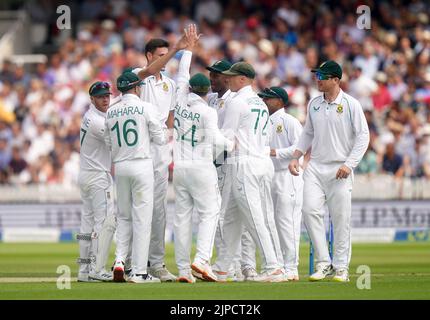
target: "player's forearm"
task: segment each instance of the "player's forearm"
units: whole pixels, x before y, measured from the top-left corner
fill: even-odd
[[[192,56],[192,52],[188,50],[184,50],[184,51],[181,58],[178,69],[178,83],[182,81],[183,81],[187,82],[190,78],[190,68]]]
[[[293,153],[291,159],[298,159],[296,160],[300,159],[300,157],[304,154],[301,150],[296,149]]]
[[[296,145],[292,145],[291,147],[285,148],[276,149],[276,158],[279,159],[292,159],[294,153],[297,148],[297,146]]]
[[[149,76],[156,74],[161,71],[161,70],[167,63],[179,50],[175,47],[173,47],[173,48],[169,50],[167,54],[159,58],[145,68],[141,69],[138,73],[137,75],[138,75],[140,79],[144,79],[148,77]]]
[[[354,145],[352,150],[349,156],[345,162],[345,165],[351,169],[352,170],[357,166],[363,157],[368,147],[370,140],[369,131],[364,128],[356,137]]]
[[[174,112],[173,110],[169,112],[168,119],[166,121],[166,125],[168,129],[173,129],[174,125]]]
[[[311,147],[313,138],[313,134],[311,134],[305,131],[304,130],[297,144],[297,146],[296,150],[299,151],[300,151],[301,155],[302,155]]]

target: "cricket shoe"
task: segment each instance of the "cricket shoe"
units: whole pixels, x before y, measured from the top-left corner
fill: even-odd
[[[232,271],[228,272],[227,281],[236,282],[242,282],[246,279],[245,278],[241,270],[241,268],[239,268],[235,270],[230,270]]]
[[[96,280],[98,280],[104,282],[109,282],[113,281],[113,276],[111,272],[107,272],[106,270],[102,270],[99,272],[90,272],[88,277],[91,279]]]
[[[176,281],[178,282],[187,283],[195,283],[196,281],[196,279],[191,272],[183,272],[185,273],[180,272],[178,277]]]
[[[252,267],[246,267],[248,268],[244,268],[241,273],[243,274],[244,280],[245,281],[257,281],[258,275],[257,271]]]
[[[162,282],[175,282],[177,278],[172,274],[169,272],[167,268],[163,265],[163,266],[155,268],[150,267],[149,270],[149,274],[150,274],[154,277],[158,278]]]
[[[127,281],[130,276],[131,278],[132,274],[132,270],[130,267],[129,269],[125,269],[124,272],[125,273],[124,276],[125,280]]]
[[[214,271],[212,272],[216,275],[217,279],[217,282],[227,282],[228,274],[228,272],[218,271]]]
[[[124,262],[119,260],[116,260],[113,267],[113,281],[116,282],[126,282],[124,275],[125,275],[124,268]]]
[[[79,273],[77,278],[77,282],[101,282],[98,280],[90,278],[88,273]]]
[[[334,276],[332,279],[333,281],[340,282],[349,282],[349,277],[348,270],[346,269],[337,269]]]
[[[206,281],[201,273],[194,270],[191,270],[191,274],[196,278],[203,281]]]
[[[309,281],[319,281],[324,279],[329,276],[331,276],[334,274],[334,270],[331,264],[327,264],[329,265],[321,265],[317,266],[317,271],[314,273],[309,277]]]
[[[297,270],[289,270],[287,268],[285,274],[288,281],[299,281],[299,275]]]
[[[128,279],[127,281],[130,283],[144,284],[147,283],[161,283],[160,279],[152,276],[149,274],[132,274]]]
[[[193,270],[196,272],[201,274],[205,282],[206,281],[213,282],[217,282],[218,280],[217,275],[213,272],[211,267],[207,262],[202,264],[203,263],[194,262],[191,266],[192,270]]]
[[[259,275],[258,275],[254,281],[259,282],[288,282],[288,280],[285,273],[283,269],[279,268],[271,271],[267,271],[263,272]]]

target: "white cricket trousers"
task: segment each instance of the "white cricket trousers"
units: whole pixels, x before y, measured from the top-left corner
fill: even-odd
[[[303,197],[303,180],[302,173],[297,177],[292,175],[288,169],[275,171],[274,177],[272,181],[272,195],[276,225],[280,242],[282,252],[284,267],[286,271],[297,272],[299,261],[299,252],[301,228],[301,224]]]
[[[164,264],[165,248],[165,236],[166,222],[167,202],[168,180],[169,173],[168,168],[171,161],[170,148],[168,144],[162,145],[151,144],[151,148],[154,167],[154,200],[152,224],[151,238],[150,242],[149,257],[150,266],[156,268],[162,267]]]
[[[153,206],[153,165],[151,159],[135,159],[115,163],[115,172],[117,191],[118,206],[117,223],[117,241],[116,260],[125,261],[129,250],[131,244],[131,266],[134,274],[147,274],[147,267],[151,229]]]
[[[273,165],[269,168],[267,159],[247,158],[241,159],[235,164],[231,165],[231,177],[233,177],[231,198],[227,206],[223,224],[223,245],[225,245],[227,250],[219,260],[219,264],[221,271],[227,272],[232,264],[234,255],[237,251],[245,225],[253,240],[259,248],[262,259],[262,271],[269,271],[283,267],[280,263],[282,257],[279,244],[279,241],[273,216],[273,206],[270,191],[272,174],[268,171],[273,169]],[[271,200],[267,204],[267,199]]]
[[[351,197],[353,181],[353,172],[345,179],[336,180],[336,173],[343,163],[326,164],[316,163],[311,160],[304,172],[303,218],[314,248],[315,265],[332,263],[334,269],[348,268],[351,256]],[[326,237],[326,230],[322,208],[326,202],[332,221],[334,230],[333,253],[333,262],[330,259]]]
[[[221,203],[221,199],[217,182],[217,174],[215,168],[212,163],[197,164],[193,162],[192,166],[182,165],[175,163],[173,178],[173,182],[175,194],[174,237],[175,255],[177,266],[180,273],[188,273],[190,270],[190,259],[192,236],[192,219],[193,209],[197,212],[199,219],[196,248],[196,253],[194,262],[203,263],[210,263],[213,248],[216,229]]]
[[[223,255],[226,249],[222,241],[222,228],[225,214],[232,190],[232,177],[227,173],[229,164],[225,164],[217,168],[218,184],[222,199],[221,207],[215,236],[215,247],[217,255],[217,259],[213,266],[213,270],[221,270],[218,261],[219,257]],[[255,245],[248,231],[244,230],[238,249],[233,259],[234,262],[230,269],[231,272],[242,269],[248,268],[252,268],[256,269],[255,249]],[[231,175],[231,168],[230,173]]]
[[[97,171],[84,171],[80,170],[78,178],[78,182],[80,189],[80,193],[83,204],[81,215],[81,223],[80,232],[78,236],[80,251],[80,258],[78,261],[80,264],[79,273],[90,273],[90,264],[92,264],[92,271],[100,271],[105,265],[107,261],[111,242],[115,228],[113,190],[113,183],[112,178],[109,172]]]

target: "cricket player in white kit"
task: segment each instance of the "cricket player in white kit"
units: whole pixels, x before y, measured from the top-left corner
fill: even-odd
[[[148,42],[145,47],[145,55],[148,61],[148,66],[144,68],[135,68],[131,70],[143,80],[140,92],[140,98],[144,101],[151,103],[156,107],[162,128],[173,128],[173,112],[176,102],[176,86],[174,81],[160,72],[163,71],[166,64],[178,51],[185,48],[188,40],[185,34],[177,41],[173,47],[169,50],[169,43],[162,39],[153,39]],[[148,265],[150,266],[149,273],[162,281],[170,282],[176,280],[176,277],[168,271],[164,264],[165,248],[165,237],[168,179],[168,167],[171,161],[171,156],[168,144],[160,145],[151,143],[151,149],[154,168],[154,204],[150,248]]]
[[[168,167],[172,160],[169,145],[158,145],[152,143],[151,146],[152,157],[154,165],[154,203],[149,260],[149,273],[163,281],[175,281],[176,277],[168,271],[164,264],[165,248],[165,237],[167,202],[168,178],[169,175]],[[156,106],[161,124],[163,128],[173,128],[173,113],[176,102],[176,85],[174,81],[159,71],[165,70],[162,69],[150,76],[146,76],[142,74],[142,69],[138,68],[133,70],[143,80],[141,90],[140,98],[144,101],[148,102]],[[145,45],[145,55],[149,64],[153,63],[160,59],[164,59],[167,62],[166,58],[170,59],[180,48],[176,46],[169,51],[169,43],[162,39],[152,39]]]
[[[116,258],[113,271],[114,281],[121,282],[125,281],[124,276],[124,262],[127,256],[132,237],[132,248],[131,258],[132,274],[128,277],[128,281],[134,283],[143,283],[160,282],[159,278],[153,278],[147,271],[147,267],[153,205],[153,166],[150,149],[150,141],[161,145],[166,142],[166,136],[161,127],[155,107],[149,103],[141,101],[139,97],[141,81],[133,72],[125,72],[117,78],[117,89],[123,93],[121,100],[109,108],[105,122],[106,130],[105,138],[107,145],[111,146],[112,158],[115,169],[118,205],[117,222],[117,243]]]
[[[209,76],[212,93],[208,93],[208,104],[216,110],[218,115],[218,127],[222,128],[224,122],[226,107],[235,94],[228,87],[228,76],[222,74],[223,71],[227,71],[231,66],[231,63],[226,60],[218,60],[211,66],[205,68],[210,71]],[[229,271],[227,281],[242,281],[257,275],[255,268],[255,246],[248,231],[243,231],[242,240],[234,259],[234,264]],[[222,245],[222,228],[226,206],[230,199],[231,189],[232,177],[226,174],[228,166],[225,162],[227,152],[215,151],[215,166],[217,167],[218,183],[222,199],[220,214],[215,237],[215,247],[218,257],[223,255],[225,249]],[[219,267],[216,261],[213,266],[213,270],[219,271]],[[193,272],[195,276],[199,277],[199,275]],[[243,274],[242,268],[246,276]]]
[[[296,118],[287,113],[288,101],[288,94],[282,87],[266,88],[258,94],[268,106],[270,116],[271,128],[270,143],[271,151],[271,155],[275,171],[274,177],[272,183],[272,195],[274,206],[275,219],[282,251],[284,266],[288,281],[299,281],[298,265],[299,263],[299,251],[301,227],[302,206],[303,198],[303,180],[301,172],[298,176],[292,176],[288,169],[288,166],[294,152],[300,136],[302,132],[302,126]]]
[[[274,169],[269,156],[268,144],[269,124],[269,114],[266,106],[253,90],[251,85],[255,76],[255,72],[251,65],[245,62],[238,62],[222,73],[229,76],[229,88],[236,94],[227,106],[223,127],[224,134],[231,139],[237,139],[236,147],[231,168],[227,173],[233,177],[231,197],[226,209],[223,226],[223,242],[227,249],[225,254],[220,258],[218,263],[221,269],[218,273],[220,279],[226,278],[236,252],[238,248],[245,225],[260,250],[263,264],[262,272],[254,281],[277,282],[286,281],[285,273],[280,263],[282,258],[279,241],[273,216],[273,208],[272,203],[267,203],[266,198],[271,200],[270,187]]]
[[[213,162],[213,145],[224,147],[229,151],[233,151],[234,143],[223,136],[217,126],[218,119],[216,111],[208,106],[206,99],[210,86],[209,79],[199,72],[190,79],[189,71],[192,54],[191,50],[198,39],[195,26],[191,31],[196,40],[184,51],[179,65],[177,98],[178,103],[175,109],[174,128],[174,171],[173,182],[176,200],[174,223],[175,249],[175,255],[179,273],[178,282],[194,283],[195,279],[191,273],[191,269],[207,281],[217,281],[216,275],[212,272],[210,263],[221,202],[217,181],[217,174]],[[196,251],[196,255],[190,267],[190,260],[192,228],[192,214],[194,209],[201,219],[198,228]]]
[[[299,175],[299,163],[297,159],[312,146],[311,159],[304,172],[304,189],[303,218],[315,251],[316,272],[310,276],[309,281],[316,281],[321,280],[335,272],[334,281],[345,282],[349,281],[348,271],[351,255],[351,196],[353,181],[353,171],[362,158],[369,144],[369,130],[362,107],[358,101],[341,90],[339,83],[342,76],[342,68],[334,61],[329,60],[320,65],[318,69],[311,70],[316,73],[318,89],[324,94],[313,99],[309,102],[305,126],[289,166],[292,175]],[[334,245],[333,260],[331,261],[328,250],[323,216],[321,209],[326,202],[334,229]]]
[[[105,115],[110,103],[110,83],[99,81],[90,86],[89,93],[92,102],[81,123],[80,136],[80,161],[79,182],[80,192],[83,204],[80,233],[76,234],[80,249],[78,281],[112,281],[112,273],[105,270],[113,235],[116,227],[113,199],[113,183],[111,175],[111,160],[110,151],[104,141]]]

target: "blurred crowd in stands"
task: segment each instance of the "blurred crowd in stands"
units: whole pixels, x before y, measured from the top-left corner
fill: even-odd
[[[329,1],[317,2],[304,0],[282,1],[241,1],[190,0],[162,1],[90,0],[74,2],[71,6],[73,17],[73,34],[65,40],[54,26],[49,28],[48,40],[58,45],[58,50],[49,56],[47,62],[34,65],[18,65],[9,60],[4,60],[0,70],[0,184],[56,183],[75,184],[79,168],[79,134],[81,117],[89,105],[88,88],[96,79],[113,83],[124,68],[147,65],[143,51],[145,44],[151,38],[164,38],[173,43],[187,24],[194,21],[204,35],[193,60],[192,72],[206,72],[204,68],[219,59],[225,58],[233,62],[245,60],[255,67],[257,75],[255,86],[257,90],[269,86],[284,86],[289,93],[291,105],[288,111],[304,123],[308,101],[318,94],[311,69],[328,59],[337,60],[343,67],[342,88],[360,101],[365,111],[371,133],[371,144],[355,173],[368,174],[388,173],[397,177],[430,178],[430,9],[426,1],[366,1],[371,10],[371,29],[358,29],[356,23],[358,16],[355,9],[364,1]],[[34,22],[52,21],[56,1],[34,1],[24,4]],[[174,79],[181,52],[168,63],[165,73]]]

